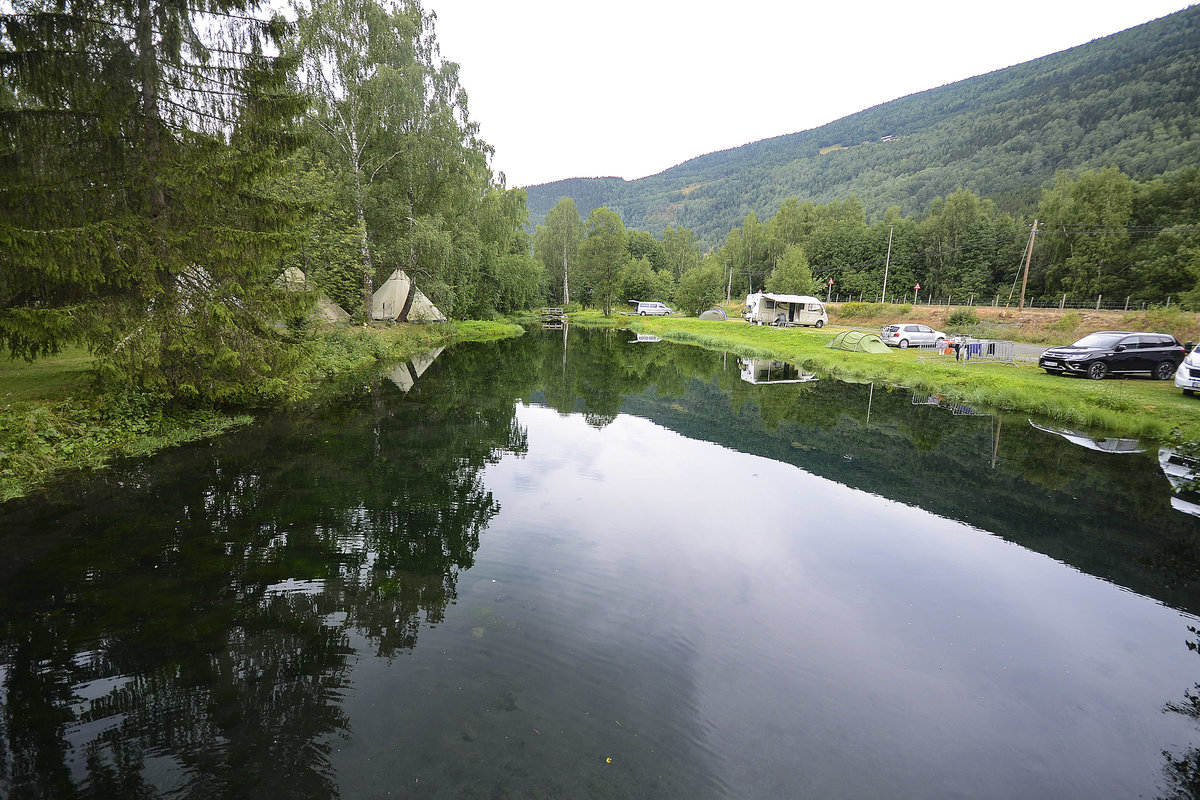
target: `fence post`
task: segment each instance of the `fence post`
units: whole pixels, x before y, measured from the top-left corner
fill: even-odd
[[[1101,304],[1102,294],[1099,294],[1097,298],[1096,306],[1096,310],[1099,310]]]
[[[1130,297],[1128,296],[1127,296],[1124,309],[1126,311],[1128,311],[1129,301]]]
[[[997,293],[994,300],[993,307],[998,307],[998,295]]]
[[[1063,310],[1065,306],[1065,302],[1066,294],[1064,293],[1060,302],[1059,310]]]

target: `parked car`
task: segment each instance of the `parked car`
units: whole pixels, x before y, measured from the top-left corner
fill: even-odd
[[[1046,350],[1039,359],[1039,367],[1052,374],[1085,376],[1099,381],[1110,374],[1147,373],[1158,380],[1169,380],[1186,356],[1185,348],[1170,334],[1118,331],[1103,331],[1088,335],[1071,345]]]
[[[1184,395],[1191,395],[1196,391],[1200,390],[1200,346],[1196,346],[1183,360],[1175,373],[1175,385],[1182,390]]]
[[[671,315],[672,309],[660,302],[644,302],[638,301],[635,313],[639,315]]]
[[[912,323],[899,323],[884,326],[881,331],[880,337],[886,345],[902,348],[907,348],[914,345],[935,344],[940,348],[946,347],[947,335],[943,332],[937,331],[925,325]]]

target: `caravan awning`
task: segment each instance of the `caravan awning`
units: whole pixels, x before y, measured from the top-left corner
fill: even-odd
[[[821,304],[822,302],[817,297],[786,294],[762,293],[761,296],[766,299],[772,300],[776,304],[782,303],[797,304]]]

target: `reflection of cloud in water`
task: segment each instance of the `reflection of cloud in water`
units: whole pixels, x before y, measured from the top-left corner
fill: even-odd
[[[508,678],[528,716],[583,721],[598,708],[657,746],[676,735],[688,763],[705,763],[704,785],[735,797],[785,796],[801,784],[826,797],[871,796],[881,773],[894,777],[896,796],[919,796],[935,782],[948,792],[992,797],[980,787],[1004,787],[1016,794],[1077,796],[1081,786],[1140,791],[1129,779],[1160,763],[1160,738],[1171,725],[1160,714],[1164,687],[1186,685],[1192,671],[1186,658],[1127,659],[1126,651],[1167,653],[1178,634],[1179,613],[970,526],[821,478],[796,467],[687,438],[639,418],[620,415],[602,432],[542,407],[517,408],[529,436],[529,455],[487,467],[485,481],[503,507],[482,546],[475,570],[507,587],[494,595],[478,583],[460,605],[488,604],[517,626],[510,633],[488,627],[478,645],[518,660]],[[585,702],[573,701],[553,675],[571,673],[590,690]],[[846,770],[853,753],[872,753],[872,770]],[[582,492],[576,458],[587,464],[588,491]],[[1014,779],[1011,758],[1033,766]],[[1093,713],[1097,696],[1104,698],[1103,721]]]

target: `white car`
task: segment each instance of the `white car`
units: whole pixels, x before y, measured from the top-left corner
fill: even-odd
[[[636,315],[670,315],[673,310],[660,302],[637,302]]]
[[[943,332],[937,331],[925,325],[913,323],[901,323],[883,326],[880,337],[886,345],[902,348],[927,344],[935,344],[939,347],[946,347],[947,335]]]
[[[1195,392],[1200,390],[1200,346],[1196,346],[1183,360],[1175,372],[1175,385],[1182,390],[1185,395],[1191,395]]]

